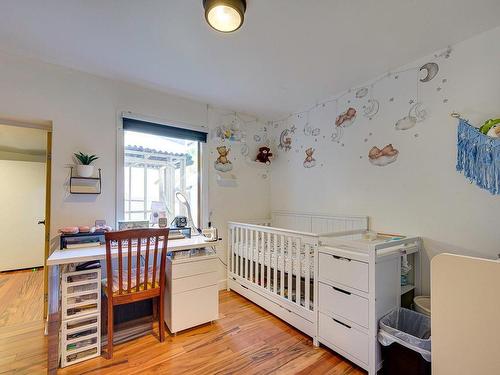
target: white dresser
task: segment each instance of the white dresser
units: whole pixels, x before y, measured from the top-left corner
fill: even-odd
[[[205,255],[201,255],[184,258],[173,258],[170,255],[167,259],[167,280],[165,300],[165,321],[171,333],[175,333],[202,324],[214,321],[218,319],[219,312],[218,307],[218,277],[217,273],[218,259],[215,251],[210,251]]]
[[[403,239],[391,241],[384,240],[372,241],[363,240],[364,232],[349,232],[349,235],[323,238],[318,251],[317,264],[318,274],[316,285],[318,295],[316,308],[317,314],[317,341],[328,347],[368,371],[370,375],[375,375],[381,365],[380,347],[377,338],[379,319],[395,307],[399,307],[402,292],[401,281],[401,255],[410,255],[414,267],[411,279],[413,283],[410,287],[414,288],[420,281],[419,275],[418,256],[421,240],[417,237],[407,237]]]

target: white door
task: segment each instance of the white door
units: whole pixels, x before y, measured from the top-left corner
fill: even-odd
[[[0,160],[0,271],[28,268],[43,266],[44,262],[44,226],[37,222],[43,220],[45,213],[45,174],[46,164],[41,162]]]

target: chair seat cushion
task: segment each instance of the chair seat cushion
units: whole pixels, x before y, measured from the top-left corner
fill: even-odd
[[[160,285],[159,281],[158,268],[154,286],[152,282],[153,270],[152,265],[148,267],[147,289],[158,288]],[[119,290],[119,275],[118,271],[113,270],[113,295],[118,294]],[[131,292],[135,292],[137,284],[137,269],[135,268],[131,270]],[[123,292],[127,293],[128,289],[128,270],[124,269],[122,272],[122,286]],[[146,289],[144,283],[144,267],[141,267],[140,274],[139,286],[139,290],[142,291]],[[103,278],[102,284],[106,292],[107,290],[108,280]]]

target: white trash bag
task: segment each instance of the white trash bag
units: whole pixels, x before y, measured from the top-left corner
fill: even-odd
[[[421,354],[427,362],[431,362],[431,318],[423,314],[404,308],[398,308],[381,318],[379,325],[378,341],[384,346],[388,346],[395,342],[412,350]]]

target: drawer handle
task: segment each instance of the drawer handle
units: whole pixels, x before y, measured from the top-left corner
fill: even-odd
[[[347,295],[351,295],[351,293],[349,292],[336,287],[331,287],[336,291],[337,291],[341,293],[343,293]]]
[[[349,329],[351,329],[351,326],[348,325],[334,318],[332,318],[334,322],[335,322]]]
[[[350,262],[351,260],[351,259],[335,255],[332,255],[334,259],[345,261],[346,261]]]

